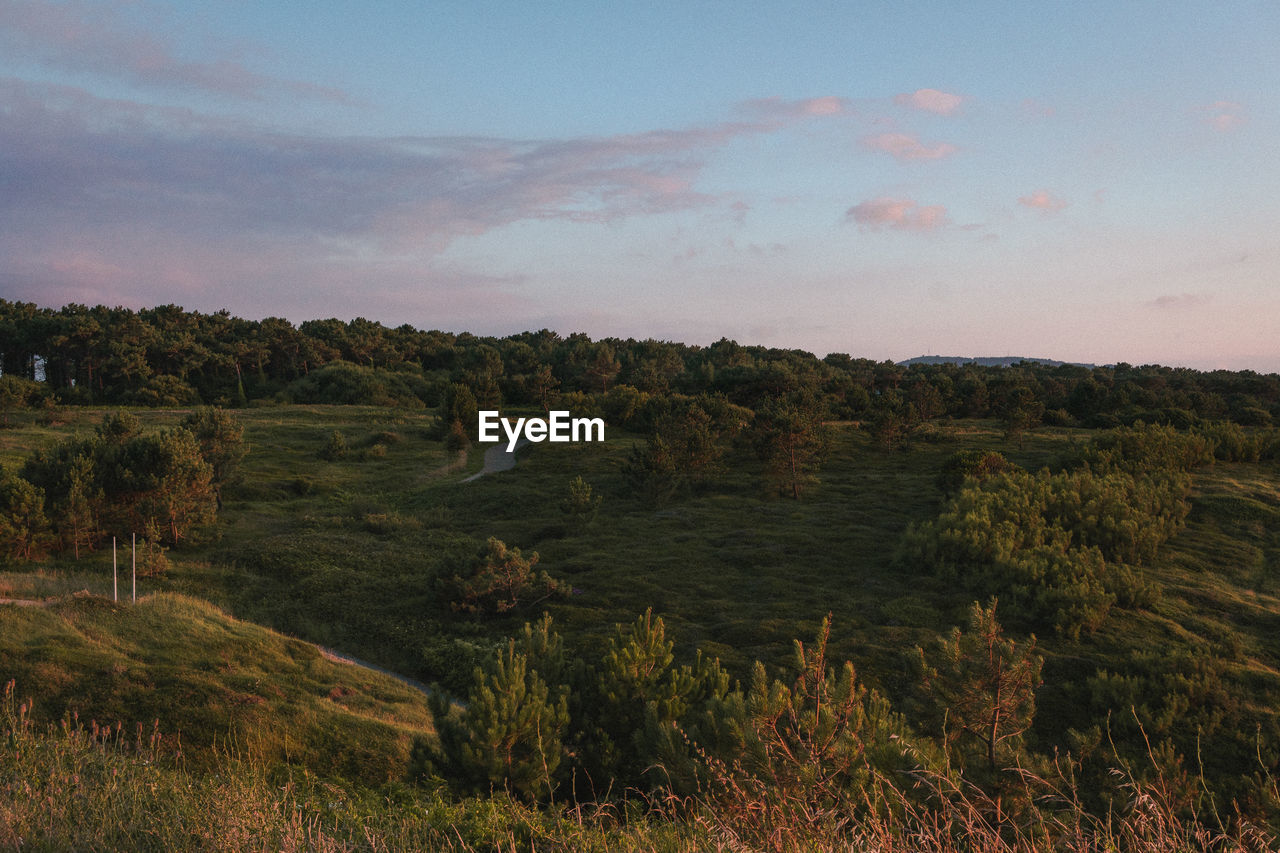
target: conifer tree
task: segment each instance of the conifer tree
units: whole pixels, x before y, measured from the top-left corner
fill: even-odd
[[[570,482],[567,496],[560,502],[560,508],[563,513],[568,516],[575,527],[582,528],[590,524],[595,518],[603,498],[600,494],[593,494],[592,486],[579,475]]]
[[[671,500],[679,491],[681,478],[671,446],[661,434],[655,434],[648,439],[644,445],[634,443],[622,468],[622,475],[628,484],[642,501],[652,506],[661,506]]]
[[[500,785],[529,800],[551,800],[557,787],[557,773],[564,756],[563,738],[569,723],[568,692],[559,685],[551,688],[531,664],[529,652],[517,650],[516,640],[511,640],[487,671],[477,667],[467,705],[460,713],[449,709],[444,699],[433,699],[440,739],[439,771],[449,779],[479,791]],[[540,651],[545,659],[556,653],[557,637],[550,636],[549,623],[545,623]],[[534,645],[534,630],[527,629],[527,642]]]
[[[18,476],[0,468],[0,550],[0,556],[7,560],[31,560],[41,557],[50,539],[50,524],[45,512],[44,495],[40,489]]]
[[[963,766],[972,764],[975,757],[983,761],[991,774],[1017,757],[1021,736],[1030,728],[1035,712],[1035,691],[1040,684],[1042,660],[1035,652],[1035,637],[1021,644],[1005,638],[996,616],[996,600],[986,607],[973,603],[968,632],[956,628],[929,653],[917,646],[916,655],[923,692],[932,703],[934,724],[943,726],[942,735],[954,759]]]
[[[765,463],[768,480],[783,494],[788,494],[794,499],[799,499],[804,488],[818,481],[816,473],[820,466],[828,444],[828,431],[822,419],[822,407],[811,393],[798,393],[785,397],[773,398],[758,408],[752,431],[757,453]]]
[[[243,428],[232,414],[223,409],[214,407],[201,407],[184,419],[181,426],[191,432],[199,443],[200,454],[212,469],[211,484],[213,488],[218,508],[222,507],[222,488],[234,481],[239,466],[247,452],[243,437]]]
[[[107,511],[100,481],[98,460],[105,446],[100,439],[68,439],[52,447],[38,450],[27,459],[21,471],[22,477],[43,490],[62,548],[70,548],[79,559],[81,548],[94,546],[101,533],[101,522]]]
[[[476,615],[489,615],[503,613],[544,600],[550,596],[563,594],[566,590],[564,585],[544,571],[534,571],[540,557],[535,551],[523,556],[519,548],[509,546],[495,537],[490,537],[483,552],[472,563],[464,574],[455,574],[450,582],[453,609]]]

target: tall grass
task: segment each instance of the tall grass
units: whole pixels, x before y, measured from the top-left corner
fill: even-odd
[[[128,728],[87,726],[71,716],[56,725],[33,724],[31,703],[20,700],[11,680],[0,699],[0,849],[66,851],[315,851],[578,851],[647,850],[691,851],[705,848],[690,838],[690,829],[666,822],[640,819],[623,826],[605,814],[595,818],[550,815],[524,806],[503,795],[456,803],[432,792],[391,785],[374,792],[323,781],[301,771],[269,770],[225,752],[210,773],[192,773],[160,747],[160,726]]]
[[[879,853],[1255,853],[1278,850],[1276,839],[1255,827],[1239,826],[1227,833],[1180,815],[1159,782],[1147,785],[1117,770],[1118,782],[1129,795],[1124,811],[1098,818],[1085,812],[1071,786],[1027,777],[1037,803],[1028,821],[1001,820],[999,804],[944,777],[919,776],[897,781],[877,775],[864,802],[842,813],[812,814],[760,833],[759,809],[764,806],[725,776],[715,794],[667,805],[662,814],[606,808],[549,813],[524,806],[504,794],[455,802],[434,791],[389,786],[375,792],[324,782],[299,771],[268,770],[225,753],[213,772],[192,773],[160,749],[160,725],[102,728],[69,718],[48,727],[33,723],[30,702],[21,702],[11,681],[0,699],[0,848],[12,850],[143,851],[535,851],[863,851]],[[800,796],[794,792],[772,791],[770,797]]]
[[[1216,828],[1185,812],[1162,776],[1145,782],[1122,768],[1111,770],[1118,790],[1125,794],[1122,808],[1099,816],[1085,809],[1069,768],[1056,767],[1053,779],[1030,773],[1020,773],[1027,805],[1014,814],[1007,804],[972,785],[941,774],[917,773],[896,780],[876,771],[861,800],[816,809],[808,791],[771,788],[766,791],[745,783],[738,769],[721,764],[692,817],[718,848],[735,851],[858,851],[862,853],[1156,853],[1261,853],[1280,850],[1280,838],[1244,820]]]

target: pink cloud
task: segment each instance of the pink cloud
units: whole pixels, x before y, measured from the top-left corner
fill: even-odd
[[[875,229],[886,227],[903,230],[922,231],[932,231],[948,224],[946,207],[939,205],[921,206],[911,199],[882,198],[866,201],[847,209],[845,220],[855,222],[864,228]]]
[[[1230,132],[1245,124],[1247,120],[1243,105],[1239,103],[1225,100],[1215,102],[1200,108],[1205,120],[1211,127],[1220,132]]]
[[[902,133],[886,133],[861,139],[861,145],[871,150],[887,153],[902,161],[942,159],[956,152],[956,147],[946,143],[940,143],[930,147],[922,143],[914,136]]]
[[[747,111],[768,120],[780,120],[785,121],[813,117],[832,116],[845,114],[850,111],[848,100],[834,96],[823,96],[813,98],[794,100],[786,100],[776,97],[755,99],[744,102],[740,106]]]
[[[1046,189],[1039,189],[1026,196],[1021,197],[1017,200],[1022,205],[1049,213],[1057,212],[1065,208],[1068,203],[1060,198],[1053,195]]]
[[[935,89],[927,88],[918,90],[913,93],[905,93],[896,95],[893,100],[895,104],[941,115],[950,115],[956,112],[965,100],[964,96],[947,93]]]
[[[276,78],[254,72],[241,63],[227,60],[208,62],[185,61],[176,56],[170,47],[152,35],[133,31],[119,21],[111,4],[59,3],[39,3],[28,0],[3,0],[0,4],[0,47],[12,54],[57,68],[100,74],[138,84],[203,91],[236,98],[257,99],[269,95],[287,95],[351,103],[350,97],[344,92],[302,81]]]

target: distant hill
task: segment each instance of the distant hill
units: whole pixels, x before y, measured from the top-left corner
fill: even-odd
[[[1028,362],[1051,367],[1066,365],[1078,366],[1091,368],[1097,366],[1092,364],[1066,362],[1044,358],[1016,356],[996,357],[972,357],[925,355],[898,362],[902,366],[909,366],[917,364],[929,365],[950,364],[962,365],[971,364],[987,367],[1008,367],[1023,362]]]

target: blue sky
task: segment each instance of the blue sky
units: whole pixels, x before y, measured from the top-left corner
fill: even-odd
[[[1273,2],[667,3],[183,3],[0,1],[0,296],[44,303],[179,304],[191,309],[300,320],[333,316],[494,335],[538,328],[708,343],[720,339],[895,360],[921,354],[1015,355],[1280,371],[1280,222],[1279,5]]]

